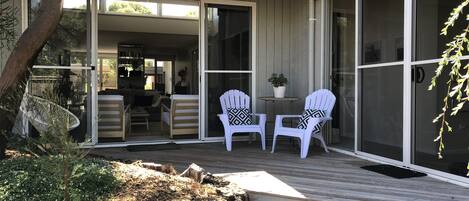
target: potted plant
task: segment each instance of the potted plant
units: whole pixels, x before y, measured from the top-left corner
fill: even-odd
[[[276,98],[284,98],[285,96],[285,92],[286,88],[285,85],[286,85],[288,81],[286,77],[282,74],[277,75],[275,72],[268,80],[272,85],[273,86],[274,96]]]

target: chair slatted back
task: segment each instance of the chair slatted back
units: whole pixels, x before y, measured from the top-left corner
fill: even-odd
[[[125,141],[126,134],[130,128],[129,121],[130,115],[126,114],[128,112],[129,106],[126,108],[124,108],[124,100],[123,96],[119,95],[98,95],[98,133],[99,137],[104,138],[121,138]]]
[[[327,116],[330,117],[332,111],[336,100],[336,98],[332,92],[326,89],[321,89],[314,92],[306,98],[305,105],[305,110],[308,109],[314,109],[321,110],[325,111]]]
[[[173,95],[171,106],[172,113],[171,120],[173,125],[173,129],[194,129],[194,131],[197,131],[199,124],[199,97],[196,95]]]
[[[224,114],[227,114],[227,109],[232,108],[237,108],[235,109],[244,108],[250,109],[250,97],[243,92],[238,90],[230,90],[226,92],[221,96],[220,97],[220,101],[222,109]]]

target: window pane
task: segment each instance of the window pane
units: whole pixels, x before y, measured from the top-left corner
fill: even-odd
[[[87,0],[64,0],[63,7],[63,8],[68,9],[81,9],[85,10],[87,6]]]
[[[404,7],[403,0],[363,0],[362,27],[363,34],[362,37],[362,64],[368,64],[401,61],[403,60],[403,28]]]
[[[459,112],[457,116],[453,118],[449,118],[449,122],[454,131],[451,134],[444,137],[445,149],[443,153],[443,159],[438,159],[437,153],[438,151],[438,143],[433,141],[437,137],[439,130],[439,124],[434,124],[432,121],[441,111],[443,100],[447,91],[447,87],[443,82],[448,78],[443,76],[435,89],[431,91],[427,90],[438,64],[431,64],[414,67],[414,79],[415,83],[414,94],[415,107],[414,112],[415,117],[414,140],[414,163],[418,165],[443,171],[449,173],[466,177],[467,171],[466,167],[469,160],[469,151],[468,147],[469,143],[469,106],[467,105]],[[447,74],[444,71],[443,75]]]
[[[155,82],[155,75],[149,75],[145,77],[147,78],[146,79],[144,89],[147,90],[154,90]]]
[[[87,66],[87,29],[88,25],[87,20],[87,10],[75,9],[64,9],[63,15],[56,30],[47,42],[38,56],[35,62],[36,65],[63,66]],[[34,20],[36,14],[38,10],[40,1],[36,0],[32,0],[30,4],[30,21]],[[72,7],[76,6],[80,7],[84,5],[86,8],[86,2],[80,1],[75,3],[69,3],[68,5]]]
[[[440,57],[444,50],[447,42],[451,41],[454,36],[467,27],[467,20],[461,19],[453,27],[449,29],[448,37],[444,37],[439,34],[453,8],[457,7],[461,2],[461,0],[416,0],[416,35],[415,60],[421,60],[436,59]],[[460,17],[464,19],[464,16]]]
[[[162,15],[165,16],[185,17],[194,18],[198,18],[199,14],[199,8],[198,6],[186,5],[171,4],[163,3],[162,6]]]
[[[155,72],[155,59],[144,59],[144,63],[145,73],[147,75],[155,74],[156,70]]]
[[[364,69],[361,72],[362,77],[361,108],[361,151],[397,160],[402,160],[403,128],[403,91],[402,67],[396,66],[392,67],[388,67]]]
[[[100,82],[100,86],[101,86],[100,90],[115,89],[117,89],[117,59],[115,58],[99,58],[99,62],[100,68],[98,72],[99,74]]]
[[[208,45],[207,44],[208,57],[207,64],[209,70],[251,70],[250,51],[250,39],[251,35],[250,20],[250,8],[229,6],[211,6],[207,10],[207,25],[206,25]]]
[[[224,136],[224,132],[222,124],[217,115],[222,113],[221,106],[219,98],[222,94],[229,90],[233,89],[237,89],[251,96],[251,92],[252,88],[251,83],[251,75],[249,74],[230,73],[220,74],[209,73],[207,76],[206,95],[207,93],[206,106],[207,110],[206,121],[207,137],[219,137]]]
[[[100,5],[106,8],[106,12],[115,13],[129,14],[146,15],[157,15],[158,13],[158,5],[156,1],[156,0],[152,1],[148,1],[128,0],[101,0]]]

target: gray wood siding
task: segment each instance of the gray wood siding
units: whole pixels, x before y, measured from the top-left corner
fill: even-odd
[[[266,80],[274,73],[282,73],[287,77],[289,81],[286,92],[286,96],[295,96],[304,99],[308,93],[308,20],[309,16],[308,5],[308,0],[257,0],[257,69],[256,82],[257,97],[266,96],[273,96],[273,91],[272,86]],[[277,113],[286,113],[290,114],[297,113],[302,110],[304,101],[302,100],[288,106],[277,104],[276,109],[269,103],[267,107],[269,111],[275,111]],[[265,112],[265,105],[263,101],[257,100],[257,112]]]

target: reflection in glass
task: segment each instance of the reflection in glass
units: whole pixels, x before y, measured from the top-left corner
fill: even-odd
[[[398,66],[390,66],[392,67],[370,68],[361,70],[362,79],[361,100],[361,147],[361,151],[397,160],[402,160],[403,128],[403,91],[402,67]]]
[[[105,12],[114,13],[128,14],[147,15],[157,15],[158,13],[158,4],[156,0],[152,1],[124,0],[101,0],[100,3],[100,7],[106,8]]]
[[[451,41],[453,37],[467,27],[467,23],[465,20],[458,20],[454,27],[450,28],[448,34],[449,37],[442,37],[440,34],[441,29],[449,16],[449,13],[462,2],[459,0],[416,0],[416,34],[415,38],[416,42],[415,53],[415,60],[421,60],[436,59],[440,57],[444,50],[447,42]]]
[[[403,44],[404,10],[404,0],[363,0],[362,17],[362,29],[363,33],[362,38],[362,58],[361,63],[365,64],[382,63],[386,62],[403,61]]]
[[[338,147],[350,150],[354,150],[354,143],[355,95],[355,10],[355,1],[351,0],[335,0],[333,6],[332,41],[332,90],[337,99],[335,107],[332,114],[334,121],[332,121],[332,138],[329,142]]]
[[[71,135],[79,142],[90,142],[91,138],[90,116],[91,107],[88,98],[91,95],[89,85],[91,76],[89,70],[78,70],[56,69],[33,69],[30,76],[28,92],[35,96],[43,97],[43,95],[48,94],[52,91],[60,97],[58,104],[70,111],[80,120],[80,125],[76,128],[70,131]],[[30,134],[34,137],[34,129]]]
[[[246,73],[242,74],[243,73],[209,73],[208,75],[207,73],[206,90],[207,97],[205,105],[207,110],[206,115],[206,128],[208,137],[219,137],[224,136],[224,132],[222,124],[217,115],[222,113],[219,97],[224,93],[229,90],[233,89],[237,89],[251,96],[252,85],[251,87],[251,75]]]
[[[186,5],[171,4],[163,3],[162,6],[162,16],[170,16],[183,17],[194,18],[198,18],[199,14],[199,8],[198,6]]]
[[[415,121],[414,134],[414,139],[413,162],[418,165],[443,171],[449,173],[466,177],[467,171],[466,167],[469,160],[469,106],[467,105],[460,111],[456,117],[450,117],[449,122],[453,129],[452,134],[444,136],[445,148],[443,155],[443,159],[438,159],[437,153],[438,151],[438,144],[433,141],[437,136],[439,131],[439,124],[432,123],[433,119],[441,112],[442,101],[447,91],[447,86],[443,84],[447,77],[442,77],[438,86],[432,91],[427,90],[438,64],[431,64],[429,65],[417,66],[413,68],[414,74],[414,103],[415,107],[414,112]]]
[[[65,7],[61,20],[56,30],[47,42],[38,56],[35,62],[36,65],[61,66],[87,66],[87,25],[88,27],[87,18],[89,11],[85,9],[87,1],[73,1],[69,0],[64,2],[64,6],[71,7],[69,8]],[[30,5],[30,13],[29,13],[31,21],[35,18],[36,13],[39,7],[40,0],[31,0]]]
[[[210,5],[207,9],[207,23],[206,27],[207,39],[207,55],[208,53],[207,66],[207,70],[251,70],[251,64],[250,57],[251,53],[250,46],[251,37],[250,8],[244,7]]]

